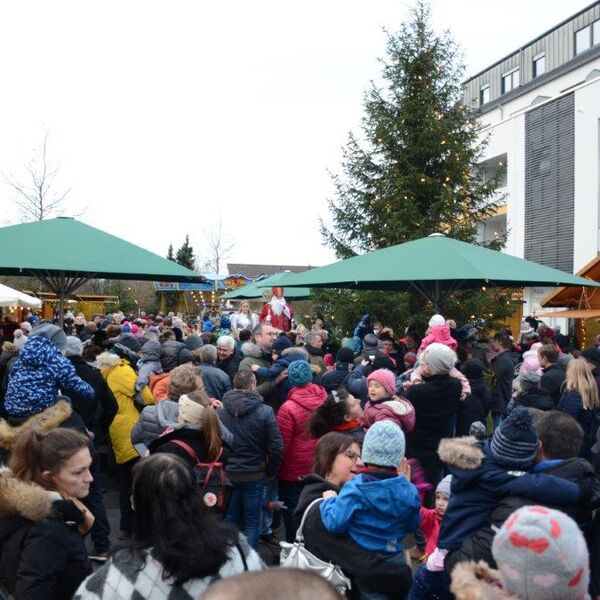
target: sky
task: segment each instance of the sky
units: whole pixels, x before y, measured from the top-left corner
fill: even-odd
[[[48,131],[48,159],[60,169],[54,182],[56,191],[70,189],[64,203],[64,213],[164,256],[170,243],[177,249],[188,235],[200,262],[207,258],[207,235],[222,222],[223,237],[234,245],[229,262],[320,266],[336,260],[319,235],[319,217],[327,219],[327,198],[334,196],[329,171],[339,172],[348,131],[358,131],[363,113],[363,95],[371,80],[378,78],[386,40],[384,30],[397,31],[409,12],[411,2],[394,0],[224,0],[216,3],[205,0],[95,0],[24,0],[0,3],[0,59],[2,78],[0,101],[0,170],[20,181],[28,181],[24,169]],[[591,3],[586,0],[432,0],[435,29],[449,30],[464,52],[466,76],[471,76]],[[17,218],[10,188],[0,185],[3,225],[15,223]]]

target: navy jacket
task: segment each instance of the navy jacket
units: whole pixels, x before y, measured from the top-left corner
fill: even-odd
[[[350,375],[350,372],[348,363],[336,362],[334,370],[325,373],[322,378],[322,386],[329,392],[336,390],[341,386],[345,384]]]
[[[281,434],[276,422],[273,409],[269,406],[264,404],[259,392],[234,389],[226,393],[223,398],[223,408],[219,412],[220,419],[233,435],[233,444],[232,451],[227,467],[227,471],[232,481],[249,481],[275,476],[280,466],[283,454],[283,443]]]

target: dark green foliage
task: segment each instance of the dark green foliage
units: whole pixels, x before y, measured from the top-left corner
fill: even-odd
[[[176,262],[175,259],[172,242],[171,244],[170,242],[166,258],[171,261]]]
[[[189,237],[187,234],[183,245],[177,250],[175,257],[175,262],[189,269],[193,270],[194,268],[195,259],[193,249],[189,243]]]
[[[468,242],[475,242],[478,223],[494,213],[501,199],[496,192],[498,177],[484,183],[479,168],[485,144],[479,142],[480,130],[473,112],[463,104],[461,84],[464,68],[459,59],[459,49],[447,34],[439,35],[431,29],[429,6],[420,0],[413,9],[411,19],[395,34],[388,34],[387,55],[383,61],[383,82],[380,87],[373,84],[365,96],[365,112],[360,139],[351,133],[345,149],[341,175],[333,175],[337,195],[328,201],[332,223],[331,228],[321,221],[321,229],[325,242],[341,258],[421,238],[435,232]],[[403,294],[394,294],[395,308],[380,318],[387,321],[417,317],[416,312],[430,313],[423,299],[401,300]],[[459,317],[449,309],[463,313],[461,296],[472,297],[478,295],[471,292],[454,294],[443,301],[448,316]],[[484,312],[504,317],[507,313],[506,297],[490,300],[494,306],[484,306]],[[390,294],[381,292],[370,296],[354,295],[374,304],[381,313]],[[344,309],[336,303],[335,314]],[[497,240],[494,247],[502,246],[503,240]],[[352,299],[350,306],[361,303]],[[406,317],[400,318],[405,309]]]

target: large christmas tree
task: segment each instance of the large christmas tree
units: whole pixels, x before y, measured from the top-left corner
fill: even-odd
[[[448,33],[438,34],[431,27],[429,5],[420,1],[412,11],[410,20],[395,34],[388,34],[387,54],[383,61],[382,83],[371,86],[365,97],[365,110],[360,137],[351,133],[345,149],[341,175],[333,175],[337,196],[330,200],[331,226],[321,223],[321,229],[326,243],[342,258],[420,238],[436,232],[469,242],[476,241],[478,223],[495,213],[500,199],[496,191],[500,172],[493,179],[483,180],[479,166],[485,146],[480,140],[480,129],[472,109],[463,104],[461,84],[464,68],[459,59],[459,50]],[[472,292],[444,298],[444,306],[458,310],[455,318],[468,320],[474,311],[500,318],[511,312],[505,296],[489,301],[495,306],[489,306],[485,297]],[[391,316],[392,320],[406,319],[420,310],[425,314],[430,310],[420,297],[404,303],[398,295],[398,314]],[[376,303],[378,294],[359,295],[353,292],[346,298],[360,310],[369,309],[360,300]],[[332,302],[331,293],[317,295],[318,302],[330,305],[344,303],[337,291],[337,302]],[[503,240],[499,239],[493,245],[500,246]]]

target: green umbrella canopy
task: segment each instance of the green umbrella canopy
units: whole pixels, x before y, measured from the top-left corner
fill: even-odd
[[[448,238],[440,234],[434,234],[429,237],[374,251],[302,273],[287,275],[283,284],[289,288],[300,286],[315,288],[339,288],[406,291],[414,289],[437,304],[441,293],[484,286],[508,287],[543,286],[600,286],[596,282],[555,269],[476,245]]]
[[[204,281],[203,277],[193,271],[119,238],[71,218],[61,217],[47,220],[0,228],[0,275],[33,275],[59,296],[59,317],[61,319],[65,296],[72,293],[88,279],[96,278],[139,280],[186,281]]]
[[[286,272],[275,274],[269,277],[238,288],[227,293],[223,297],[230,300],[241,299],[255,299],[262,298],[264,293],[267,288],[280,286],[284,287],[285,279],[292,273]],[[306,299],[310,297],[310,289],[306,288],[292,288],[285,290],[284,295],[287,299],[294,300]]]

